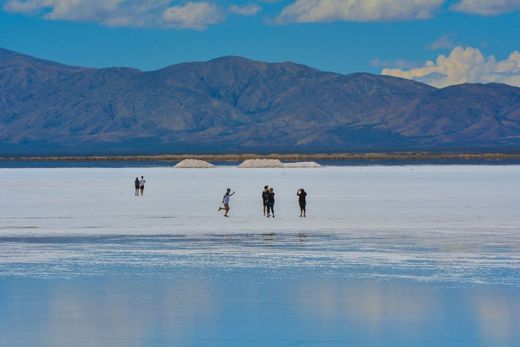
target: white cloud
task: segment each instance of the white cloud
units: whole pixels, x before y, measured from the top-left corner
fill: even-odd
[[[443,55],[439,55],[435,61],[427,61],[424,66],[407,70],[398,68],[384,68],[381,74],[421,81],[437,87],[444,87],[450,85],[465,83],[489,83],[493,82],[504,83],[520,87],[520,51],[514,51],[505,59],[498,62],[494,56],[485,57],[479,49],[470,47],[464,48],[459,46],[454,48],[448,56]]]
[[[119,6],[120,0],[92,0],[88,1],[82,0],[6,0],[3,7],[5,11],[20,13],[34,13],[38,12],[42,14],[48,19],[60,19],[79,20],[90,19],[103,20],[104,14],[113,13]]]
[[[454,35],[452,34],[445,34],[433,42],[429,47],[429,49],[433,50],[446,49],[451,49],[455,47],[456,45],[454,41]]]
[[[164,22],[169,26],[183,28],[187,28],[200,30],[204,29],[209,25],[218,23],[222,21],[224,16],[219,8],[213,4],[205,2],[189,2],[181,6],[176,6],[166,9],[163,15]]]
[[[246,5],[232,5],[228,7],[229,12],[240,15],[247,16],[253,16],[260,12],[263,8],[256,4],[248,4]]]
[[[219,7],[211,3],[203,1],[182,3],[181,5],[172,5],[172,0],[4,0],[3,9],[8,12],[40,16],[48,20],[62,20],[88,22],[94,22],[109,26],[148,27],[165,27],[186,28],[200,30],[205,28],[209,25],[219,23],[223,18],[223,14]]]
[[[461,0],[460,2],[452,6],[452,10],[463,12],[476,14],[483,15],[495,15],[503,13],[512,12],[520,10],[520,0]]]
[[[348,21],[385,21],[415,19],[424,19],[432,17],[444,2],[446,0],[296,0],[291,4],[284,8],[278,18],[281,23],[300,22],[327,22],[343,20]]]

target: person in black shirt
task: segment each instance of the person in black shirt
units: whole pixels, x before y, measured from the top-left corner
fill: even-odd
[[[266,216],[269,217],[269,201],[268,197],[269,195],[269,188],[266,184],[266,186],[264,186],[264,190],[262,192],[263,213],[265,217]]]
[[[306,217],[306,198],[307,194],[303,188],[300,188],[297,193],[299,205],[300,207],[300,217]]]
[[[272,187],[270,189],[269,187],[268,202],[268,218],[269,216],[269,211],[271,212],[273,219],[275,216],[274,212],[275,194]]]
[[[140,182],[138,177],[137,176],[134,182],[135,190],[135,195],[138,196],[139,196],[140,186]]]

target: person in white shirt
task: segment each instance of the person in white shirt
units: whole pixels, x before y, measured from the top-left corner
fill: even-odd
[[[142,197],[144,193],[144,186],[146,182],[143,176],[142,175],[140,181],[139,179],[140,193]]]
[[[231,193],[231,189],[229,188],[227,188],[227,190],[223,197],[222,202],[224,206],[225,207],[219,207],[218,211],[224,210],[225,212],[224,217],[229,217],[228,214],[228,213],[230,209],[229,205],[230,197],[235,194],[235,192]]]

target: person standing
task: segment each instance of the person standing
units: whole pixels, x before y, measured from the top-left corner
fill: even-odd
[[[269,202],[268,198],[269,194],[269,188],[266,184],[266,186],[264,186],[264,190],[262,192],[263,213],[264,217],[267,215],[268,218],[269,216]]]
[[[297,193],[300,210],[300,217],[306,217],[306,198],[307,194],[303,188],[300,188]]]
[[[230,197],[235,194],[235,192],[231,193],[231,189],[229,188],[227,188],[226,192],[223,197],[222,202],[224,206],[225,207],[219,207],[218,211],[224,210],[225,212],[224,217],[229,217],[228,214],[230,207],[229,208]]]
[[[274,219],[275,215],[274,210],[275,198],[275,194],[273,188],[269,188],[268,201],[268,216],[266,217],[270,217],[270,213]]]
[[[143,175],[142,177],[141,175],[141,180],[140,178],[139,183],[140,193],[142,197],[144,193],[144,186],[146,182]]]
[[[135,196],[139,196],[140,188],[140,181],[138,177],[136,177],[134,182],[135,192]]]

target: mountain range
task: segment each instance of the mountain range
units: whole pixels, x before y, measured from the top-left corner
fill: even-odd
[[[130,68],[87,68],[65,65],[32,57],[0,48],[0,155],[113,154],[130,154],[256,152],[300,152],[427,151],[516,151],[520,144],[520,88],[502,84],[462,84],[439,89],[416,81],[365,73],[342,74],[320,71],[310,67],[289,62],[267,63],[231,56],[208,61],[177,64],[159,70],[145,72]]]

